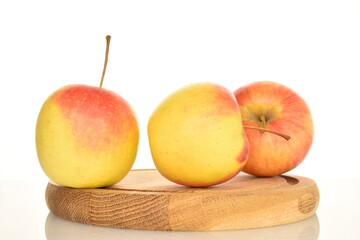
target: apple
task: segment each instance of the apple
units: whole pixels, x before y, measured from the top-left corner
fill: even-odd
[[[305,158],[312,144],[314,132],[313,122],[309,108],[306,103],[297,93],[285,86],[278,83],[267,81],[260,81],[239,88],[234,93],[240,108],[241,113],[246,134],[248,138],[250,147],[249,158],[243,170],[244,172],[258,176],[273,176],[282,174],[291,170],[298,166]]]
[[[36,125],[36,148],[39,161],[43,170],[50,179],[60,185],[77,188],[93,188],[102,187],[114,184],[121,180],[130,170],[134,162],[137,151],[139,134],[138,125],[135,115],[129,104],[119,95],[101,87],[104,77],[108,55],[110,36],[107,36],[107,45],[105,65],[100,87],[81,85],[71,85],[60,88],[48,97],[41,108]]]
[[[156,109],[151,116],[148,123],[148,134],[151,153],[156,167],[161,174],[169,180],[182,185],[194,187],[205,187],[222,183],[232,178],[242,169],[246,162],[248,153],[248,142],[242,124],[241,114],[234,95],[227,89],[219,85],[211,83],[198,83],[180,89],[165,99]]]

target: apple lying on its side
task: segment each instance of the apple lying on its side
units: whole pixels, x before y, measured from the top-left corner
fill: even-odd
[[[184,185],[194,187],[205,187],[225,182],[235,176],[243,167],[247,159],[248,147],[248,143],[242,125],[242,121],[240,111],[234,95],[229,91],[223,87],[215,84],[207,83],[201,83],[188,86],[177,91],[164,100],[153,113],[148,123],[148,134],[152,157],[157,168],[162,175],[173,182]]]
[[[241,111],[244,126],[248,126],[245,131],[249,141],[250,149],[249,158],[243,170],[244,172],[258,176],[273,176],[282,174],[293,169],[303,161],[309,150],[312,144],[314,131],[312,118],[308,106],[302,98],[292,90],[278,83],[266,81],[260,81],[241,87],[234,92]],[[282,137],[260,130],[248,129],[255,127],[259,127],[275,133],[279,133]],[[284,138],[287,138],[287,142]]]
[[[60,185],[77,188],[91,188],[102,187],[114,184],[121,180],[130,170],[136,157],[139,134],[137,121],[131,108],[125,100],[114,92],[101,88],[106,66],[110,37],[107,36],[107,51],[103,76],[100,87],[81,85],[71,85],[63,87],[53,93],[45,102],[40,111],[36,127],[36,145],[38,157],[42,168],[49,178]]]

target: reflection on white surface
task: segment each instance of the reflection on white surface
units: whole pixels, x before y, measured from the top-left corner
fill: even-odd
[[[222,231],[205,231],[197,232],[175,231],[159,231],[137,230],[121,229],[88,225],[64,220],[50,213],[49,212],[45,225],[45,231],[47,240],[64,240],[62,239],[73,240],[78,239],[97,240],[114,239],[118,240],[123,239],[131,240],[135,239],[158,240],[166,239],[175,240],[181,240],[185,239],[189,240],[196,239],[216,240],[220,239],[224,240],[229,239],[229,240],[240,239],[254,240],[265,239],[270,240],[274,239],[279,240],[283,239],[290,240],[314,240],[318,239],[320,227],[317,215],[315,215],[305,220],[298,222],[279,226],[244,230]]]

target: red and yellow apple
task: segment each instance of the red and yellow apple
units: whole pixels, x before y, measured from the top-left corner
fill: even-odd
[[[107,63],[111,36],[106,36],[106,46],[105,63],[99,88],[85,85],[71,85],[60,88],[48,97],[41,109],[38,118],[36,128],[36,147],[39,161],[42,168],[49,178],[60,185],[77,188],[92,188],[103,187],[117,183],[129,172],[134,162],[137,151],[139,134],[138,125],[135,115],[130,106],[122,97],[111,91],[102,88]]]
[[[49,178],[60,185],[78,188],[91,188],[102,187],[114,184],[121,180],[130,170],[136,157],[139,133],[137,121],[133,112],[128,103],[116,93],[102,88],[83,85],[68,85],[54,92],[44,103],[39,114],[36,129],[36,144],[38,156],[42,168]]]
[[[210,83],[201,83],[188,86],[177,91],[164,100],[153,113],[148,122],[148,134],[151,153],[156,167],[163,176],[176,183],[193,187],[205,187],[222,183],[232,178],[242,169],[246,162],[248,151],[248,142],[242,126],[242,120],[239,108],[234,95],[222,86]]]
[[[244,172],[258,176],[273,176],[282,174],[293,169],[303,161],[309,150],[313,140],[314,130],[313,123],[310,111],[306,103],[297,93],[285,86],[278,83],[266,81],[260,81],[241,87],[235,91],[235,95],[240,108],[243,121],[243,125],[250,127],[245,130],[250,145],[249,158],[243,170]],[[282,137],[268,132],[250,129],[252,127],[259,127],[277,133],[282,133],[291,137],[288,141]]]

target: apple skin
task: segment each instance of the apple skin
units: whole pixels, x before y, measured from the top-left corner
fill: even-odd
[[[257,176],[261,176],[265,177],[279,175],[291,170],[298,166],[305,158],[312,144],[314,133],[313,123],[310,111],[306,103],[297,93],[285,86],[278,83],[267,81],[260,81],[241,87],[234,92],[241,111],[244,126],[250,126],[261,127],[261,115],[265,116],[266,122],[266,128],[275,131],[288,135],[292,138],[288,141],[280,137],[270,133],[260,133],[260,131],[249,129],[244,129],[249,141],[250,149],[249,158],[243,170],[245,172]]]
[[[193,187],[206,187],[222,183],[232,178],[242,169],[246,162],[248,150],[248,142],[242,126],[242,120],[238,105],[233,94],[222,86],[210,83],[198,83],[183,88],[177,91],[164,100],[153,113],[148,122],[148,135],[151,152],[155,165],[161,174],[169,180],[182,185]]]
[[[50,179],[60,185],[77,188],[93,188],[102,187],[114,184],[121,180],[130,170],[134,162],[137,152],[139,134],[138,125],[135,115],[127,102],[114,92],[102,88],[83,85],[70,85],[61,88],[54,92],[44,103],[39,114],[36,127],[36,147],[39,161],[43,170]]]

